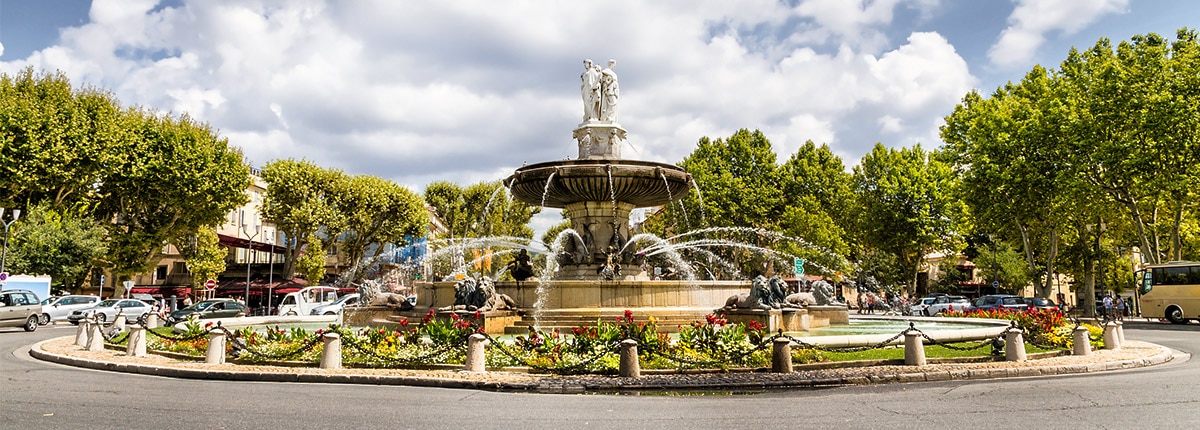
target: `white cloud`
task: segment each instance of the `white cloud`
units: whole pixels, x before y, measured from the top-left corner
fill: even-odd
[[[974,78],[953,47],[937,33],[915,33],[897,44],[883,37],[897,7],[934,8],[937,2],[809,0],[792,7],[773,0],[745,2],[671,0],[658,2],[553,3],[522,1],[486,8],[471,2],[328,2],[316,0],[184,0],[179,8],[156,8],[155,2],[96,1],[89,24],[62,30],[60,43],[18,61],[0,63],[0,72],[13,73],[26,65],[63,71],[77,83],[108,87],[125,103],[189,114],[214,126],[258,166],[279,158],[305,158],[325,166],[387,178],[419,190],[436,179],[465,183],[502,179],[522,164],[576,157],[576,148],[569,135],[579,120],[578,75],[582,58],[617,59],[622,89],[620,122],[631,134],[626,157],[676,163],[691,152],[700,136],[725,137],[740,128],[764,130],[784,160],[806,140],[828,144],[851,165],[877,140],[896,147],[936,135],[936,123],[972,85]],[[538,222],[549,226],[558,219],[547,215]]]
[[[1045,41],[1048,33],[1058,31],[1067,35],[1074,34],[1104,15],[1125,12],[1129,0],[1074,0],[1070,1],[1050,0],[1017,0],[1017,5],[1008,20],[1009,26],[1001,34],[998,41],[989,49],[988,58],[994,64],[1004,67],[1010,67],[1022,65],[1030,60]]]

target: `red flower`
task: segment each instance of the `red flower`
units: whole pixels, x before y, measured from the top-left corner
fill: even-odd
[[[755,320],[751,320],[748,324],[748,328],[752,330],[761,330],[765,327],[759,321]]]
[[[456,313],[451,313],[451,317],[454,321],[458,321],[460,318],[458,314]]]
[[[409,321],[407,317],[402,317],[399,321],[399,325],[402,327],[406,327],[409,325]]]
[[[709,314],[705,316],[706,320],[709,325],[712,325],[717,323],[717,318],[714,314]]]
[[[474,315],[474,318],[477,319],[481,319],[483,318],[483,314],[482,312],[477,310]]]
[[[628,309],[624,311],[624,315],[625,319],[632,323],[633,319],[633,313],[632,311]]]
[[[213,324],[214,323],[210,321],[206,323],[205,326],[206,329],[211,327]]]
[[[316,332],[317,335],[322,335],[324,333],[324,329],[318,329]]]

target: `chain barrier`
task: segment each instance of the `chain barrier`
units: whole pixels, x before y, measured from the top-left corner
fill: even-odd
[[[721,367],[729,362],[740,362],[744,363],[748,357],[772,344],[772,343],[783,334],[779,334],[762,340],[751,349],[743,353],[739,353],[727,354],[730,359],[725,362],[714,360],[692,359],[668,354],[664,352],[656,350],[646,350],[647,353],[667,360],[682,364],[696,366],[710,366]]]
[[[462,343],[447,343],[441,348],[421,356],[404,358],[380,355],[373,350],[361,344],[358,340],[356,335],[349,333],[341,333],[343,336],[343,343],[347,348],[352,349],[383,362],[398,362],[404,365],[421,364],[426,363],[431,359],[442,355],[458,347],[462,347]]]
[[[136,322],[136,324],[143,328],[148,333],[154,336],[164,339],[179,342],[187,342],[207,338],[209,334],[209,329],[190,336],[177,337],[159,333],[159,332],[148,327],[147,321],[143,318],[139,318]]]
[[[770,339],[782,338],[787,339],[792,343],[806,349],[812,349],[827,352],[843,353],[852,352],[860,352],[875,349],[882,349],[906,334],[909,329],[907,329],[890,338],[870,346],[850,347],[828,347],[820,345],[808,343],[792,336],[783,334],[782,330],[776,335]]]
[[[504,346],[506,344],[493,338],[488,334],[482,333],[486,339],[490,341],[492,346],[506,356],[519,363],[533,369],[544,371],[551,373],[566,374],[578,373],[585,370],[594,363],[600,359],[614,353],[619,353],[620,342],[614,342],[585,360],[570,366],[556,367],[552,367],[531,363],[515,355]]]

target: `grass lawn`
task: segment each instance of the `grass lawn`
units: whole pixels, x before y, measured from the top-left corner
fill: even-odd
[[[856,352],[822,352],[822,355],[830,361],[886,360],[899,359],[904,359],[904,347],[894,347]],[[925,352],[926,358],[957,358],[990,356],[992,352],[991,346],[985,346],[967,351],[960,351],[936,345],[925,345]],[[1058,349],[1042,349],[1031,344],[1025,343],[1026,352],[1030,354],[1053,351]],[[962,348],[969,348],[981,345],[978,341],[949,344],[952,346]]]

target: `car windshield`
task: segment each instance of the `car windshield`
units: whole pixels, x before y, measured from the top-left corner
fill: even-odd
[[[1048,299],[1042,298],[1029,298],[1025,299],[1027,303],[1036,306],[1047,306],[1052,304]]]
[[[111,307],[116,305],[119,301],[120,300],[111,299],[102,301],[95,306],[99,307]]]
[[[334,302],[331,304],[343,304],[349,300],[356,297],[357,296],[348,295],[339,298]]]
[[[198,311],[203,311],[207,309],[218,302],[216,301],[203,301],[196,304],[189,308],[190,309]]]

